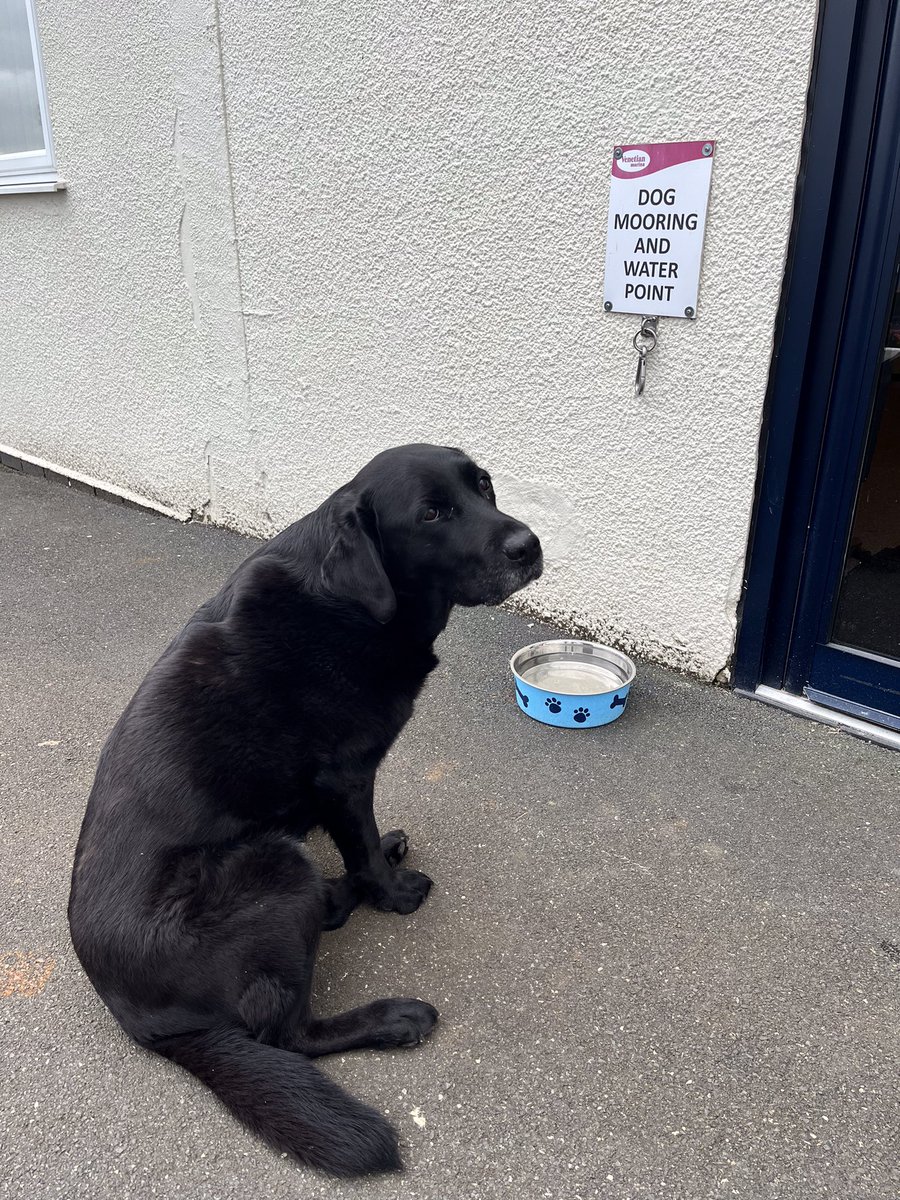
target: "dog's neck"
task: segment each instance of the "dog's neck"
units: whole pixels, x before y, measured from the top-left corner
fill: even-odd
[[[430,646],[445,629],[453,606],[445,597],[435,592],[426,591],[414,593],[397,590],[397,612],[390,624],[392,629],[423,647]]]

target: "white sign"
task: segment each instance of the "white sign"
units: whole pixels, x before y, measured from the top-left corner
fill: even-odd
[[[619,146],[613,156],[604,284],[604,307],[606,311],[693,318],[696,313],[702,251],[715,141],[701,141]]]

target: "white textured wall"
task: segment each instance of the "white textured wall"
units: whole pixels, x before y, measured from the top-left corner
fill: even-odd
[[[207,457],[212,436],[229,460],[227,475],[243,513],[254,507],[254,473],[244,467],[249,420],[235,243],[222,111],[219,44],[209,9],[200,0],[136,6],[119,0],[39,0],[38,11],[58,163],[69,190],[53,194],[0,196],[0,442],[178,507],[202,510],[211,493]],[[237,509],[221,488],[216,511],[226,520],[237,518]]]
[[[544,611],[655,657],[712,677],[728,660],[752,498],[759,425],[791,208],[816,10],[815,0],[703,0],[643,4],[557,0],[379,3],[220,0],[218,17],[198,0],[173,0],[161,19],[93,0],[91,20],[73,0],[41,9],[56,136],[72,189],[68,198],[0,199],[0,321],[12,324],[12,361],[0,359],[0,438],[64,463],[260,532],[286,524],[387,444],[422,439],[462,444],[496,475],[502,505],[531,520],[547,545],[550,569],[530,597]],[[637,318],[602,314],[601,291],[610,152],[616,141],[700,138],[718,139],[698,321],[664,321],[642,402],[631,399]],[[227,125],[222,120],[221,50]]]

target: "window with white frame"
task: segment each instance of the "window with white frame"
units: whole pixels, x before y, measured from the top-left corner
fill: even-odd
[[[60,186],[55,164],[49,120],[46,91],[33,0],[0,0],[0,193],[51,190]]]

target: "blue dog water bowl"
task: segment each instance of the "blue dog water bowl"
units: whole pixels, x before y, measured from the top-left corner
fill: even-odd
[[[518,706],[528,716],[544,724],[571,729],[591,728],[611,723],[624,712],[630,688],[636,673],[635,665],[626,655],[612,648],[591,642],[571,640],[555,640],[537,643],[520,649],[510,661]]]

